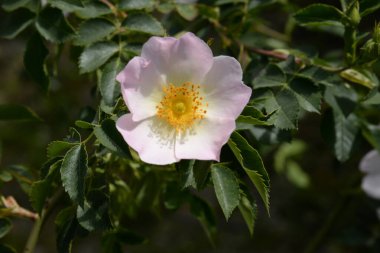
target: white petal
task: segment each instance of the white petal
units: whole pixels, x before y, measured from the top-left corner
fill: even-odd
[[[220,154],[222,146],[227,142],[231,134],[235,128],[235,120],[215,119],[203,119],[196,125],[192,131],[180,137],[177,136],[175,147],[175,156],[180,159],[214,160],[219,161],[220,159]]]
[[[371,173],[380,173],[380,155],[378,151],[377,150],[373,150],[369,152],[362,158],[359,167],[362,172]]]
[[[363,178],[362,185],[362,189],[370,196],[377,199],[380,199],[380,173],[378,174],[371,174],[367,175]]]
[[[252,89],[242,83],[242,69],[239,62],[234,58],[227,56],[214,57],[214,62],[211,69],[206,76],[202,83],[205,100],[209,104],[207,117],[215,117],[232,119],[236,119],[249,101]]]
[[[156,65],[161,74],[166,75],[167,82],[176,85],[180,85],[185,82],[192,82],[196,84],[200,84],[206,74],[210,69],[213,63],[213,58],[212,51],[205,42],[193,34],[191,33],[187,33],[177,40],[174,38],[165,38],[153,37],[146,43],[144,45],[142,49],[142,57],[151,61]]]
[[[169,131],[165,126],[161,125],[155,117],[150,118],[137,122],[133,121],[132,114],[126,114],[117,120],[116,127],[130,147],[137,151],[142,161],[152,164],[161,165],[171,164],[180,160],[175,157],[174,150],[175,136],[173,131]]]
[[[141,57],[134,57],[121,72],[117,75],[117,79],[121,84],[121,90],[124,100],[133,116],[133,121],[139,121],[152,116],[156,114],[156,106],[160,101],[162,97],[162,79],[159,73],[153,64]]]

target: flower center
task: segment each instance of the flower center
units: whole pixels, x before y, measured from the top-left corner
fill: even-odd
[[[202,120],[205,116],[207,112],[205,109],[209,104],[203,102],[204,98],[200,96],[200,85],[195,85],[189,82],[185,82],[180,86],[176,86],[170,83],[169,85],[163,87],[164,96],[160,102],[156,107],[157,111],[157,115],[159,118],[164,120],[170,125],[178,132],[183,132],[188,129],[192,127],[194,123],[198,120]]]

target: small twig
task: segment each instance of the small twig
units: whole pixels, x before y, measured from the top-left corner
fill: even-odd
[[[121,16],[122,18],[126,18],[127,14],[123,12],[119,12],[115,5],[112,4],[112,3],[107,0],[98,0],[103,3],[109,7],[116,17]]]
[[[289,54],[286,54],[274,51],[267,50],[256,48],[249,48],[253,51],[259,54],[268,56],[282,60],[286,60],[289,56]],[[296,64],[301,64],[303,63],[301,59],[297,57],[295,57],[295,60]]]

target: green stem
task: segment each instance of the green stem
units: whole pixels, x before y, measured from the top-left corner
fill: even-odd
[[[31,232],[28,239],[24,250],[23,253],[33,253],[38,241],[41,229],[43,225],[46,220],[50,215],[53,209],[63,194],[63,189],[61,189],[50,199],[52,200],[48,201],[45,207],[42,211],[40,216],[35,222]]]
[[[336,220],[339,216],[341,212],[346,206],[348,204],[351,197],[350,195],[346,195],[339,201],[331,212],[326,221],[313,238],[312,240],[307,246],[304,252],[305,253],[313,253],[317,251],[325,238],[334,224]]]

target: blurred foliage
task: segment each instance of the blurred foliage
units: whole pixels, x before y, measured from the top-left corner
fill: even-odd
[[[2,82],[0,97],[0,172],[1,194],[14,196],[21,204],[3,197],[0,203],[0,252],[33,252],[37,245],[41,252],[126,252],[126,248],[134,252],[252,252],[345,252],[380,252],[380,227],[375,211],[380,202],[366,198],[359,189],[361,176],[357,169],[357,161],[370,146],[380,150],[380,104],[379,83],[380,27],[376,22],[380,8],[377,0],[304,1],[288,0],[202,0],[196,1],[146,0],[1,0],[0,18],[0,71]],[[184,161],[168,166],[155,166],[143,163],[124,141],[115,126],[115,120],[126,111],[115,76],[131,58],[140,54],[142,44],[151,36],[178,36],[186,31],[193,32],[209,44],[215,55],[225,54],[237,58],[244,68],[244,82],[253,88],[253,97],[237,121],[237,128],[222,151],[221,163],[202,161]],[[206,234],[198,234],[199,228],[192,224],[196,219]],[[26,220],[34,212],[40,216],[32,222]],[[270,213],[270,218],[264,215],[258,218],[258,211]],[[244,222],[250,233],[240,231]]]

